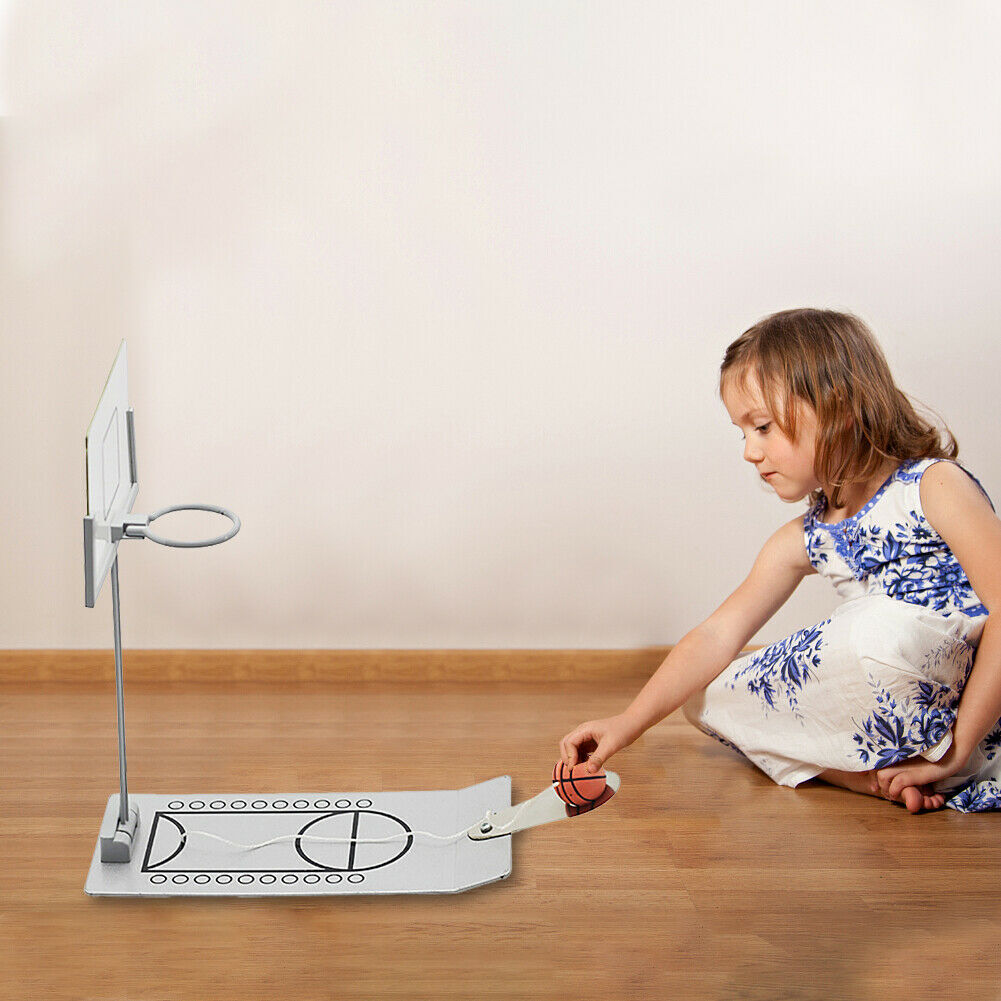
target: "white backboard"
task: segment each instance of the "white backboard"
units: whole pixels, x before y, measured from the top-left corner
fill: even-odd
[[[85,605],[93,607],[115,558],[118,542],[112,543],[110,525],[130,513],[138,491],[131,412],[129,407],[126,342],[122,340],[85,438],[85,454],[87,513],[84,522]]]

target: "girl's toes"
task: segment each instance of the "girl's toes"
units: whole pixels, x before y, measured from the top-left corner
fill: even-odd
[[[924,804],[924,797],[917,787],[909,786],[902,789],[902,798],[905,805],[909,812],[916,813],[920,811]]]

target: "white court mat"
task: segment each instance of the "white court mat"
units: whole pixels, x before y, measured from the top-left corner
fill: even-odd
[[[425,831],[449,837],[465,830],[488,815],[511,807],[511,776],[502,776],[458,790],[304,794],[216,795],[128,795],[128,807],[138,806],[139,822],[129,862],[101,862],[98,840],[84,889],[89,895],[163,897],[186,896],[252,897],[357,894],[455,893],[508,877],[512,867],[512,837],[508,835],[473,841],[467,834],[450,841],[438,841],[415,832]],[[193,832],[197,830],[249,846],[285,836],[285,840],[248,851]],[[308,838],[378,839],[398,836],[382,843],[318,841]],[[118,794],[109,797],[105,820],[117,814]]]

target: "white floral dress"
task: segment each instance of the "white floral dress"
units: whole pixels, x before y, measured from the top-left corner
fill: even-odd
[[[824,495],[803,515],[805,547],[811,562],[845,600],[827,619],[736,660],[682,707],[686,718],[699,729],[746,757],[778,784],[794,787],[828,769],[860,771],[891,766],[917,755],[936,762],[952,744],[952,727],[988,613],[950,549],[925,518],[918,490],[923,472],[939,458],[904,461],[857,514],[834,525],[819,520],[828,502]],[[933,784],[946,798],[946,806],[961,812],[1001,811],[1001,720],[973,752],[963,772]]]

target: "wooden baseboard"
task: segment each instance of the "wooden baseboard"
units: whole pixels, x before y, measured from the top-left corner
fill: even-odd
[[[123,674],[126,681],[145,683],[248,681],[262,683],[383,681],[388,682],[425,681],[475,682],[490,681],[528,682],[645,679],[654,673],[672,647],[653,647],[638,649],[592,650],[341,650],[235,649],[225,650],[125,649],[123,657]],[[114,650],[64,649],[0,650],[0,683],[75,682],[80,683],[115,682]]]

